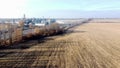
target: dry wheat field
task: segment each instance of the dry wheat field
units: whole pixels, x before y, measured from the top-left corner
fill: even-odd
[[[43,42],[39,43],[34,43],[36,42],[35,40],[33,41],[26,42],[26,44],[21,44],[15,46],[18,46],[20,45],[25,46],[29,46],[29,48],[23,49],[15,49],[17,48],[11,49],[6,49],[0,50],[0,68],[6,68],[10,67],[15,68],[120,68],[120,28],[120,23],[88,23],[69,29],[67,33],[62,35],[45,38]]]

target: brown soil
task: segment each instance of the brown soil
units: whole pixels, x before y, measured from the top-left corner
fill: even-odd
[[[68,33],[65,34],[65,35],[49,37],[43,40],[45,41],[38,44],[36,40],[23,43],[15,46],[23,46],[23,49],[21,48],[6,49],[0,50],[0,67],[6,68],[10,67],[21,68],[119,68],[120,66],[120,27],[120,23],[89,23],[69,29]],[[24,49],[24,46],[29,47]]]

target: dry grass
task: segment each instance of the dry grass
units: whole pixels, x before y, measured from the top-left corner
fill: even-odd
[[[42,42],[44,43],[39,43],[27,49],[14,49],[0,50],[0,66],[3,67],[20,67],[24,68],[28,67],[43,68],[119,68],[120,66],[120,37],[120,23],[88,23],[71,29],[68,31],[73,33],[70,33],[63,35],[65,36],[48,37],[49,40]],[[35,42],[30,42],[29,45]],[[22,45],[21,43],[20,45]]]

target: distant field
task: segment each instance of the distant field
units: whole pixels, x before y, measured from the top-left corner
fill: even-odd
[[[104,18],[106,19],[94,19],[90,22],[95,23],[120,23],[120,19],[108,19]]]
[[[42,43],[34,43],[37,41],[32,41],[24,43],[24,44],[22,43],[16,46],[27,46],[30,48],[24,49],[10,49],[0,50],[0,67],[20,67],[24,68],[26,67],[45,68],[119,68],[120,66],[120,23],[94,23],[90,22],[92,23],[87,23],[73,28],[69,29],[68,33],[67,33],[63,35],[51,37],[46,38]]]

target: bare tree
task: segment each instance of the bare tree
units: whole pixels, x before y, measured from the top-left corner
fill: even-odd
[[[19,23],[19,24],[21,31],[21,36],[23,36],[24,25],[24,21],[22,19]]]
[[[9,45],[12,45],[12,31],[13,33],[12,24],[10,23],[5,24],[8,26],[6,28],[8,29],[8,33],[7,31],[8,34],[9,40]],[[7,33],[5,33],[4,36],[7,36],[5,34]]]
[[[2,30],[0,25],[0,45],[1,45],[1,41],[2,41]],[[0,24],[1,25],[1,24]]]

